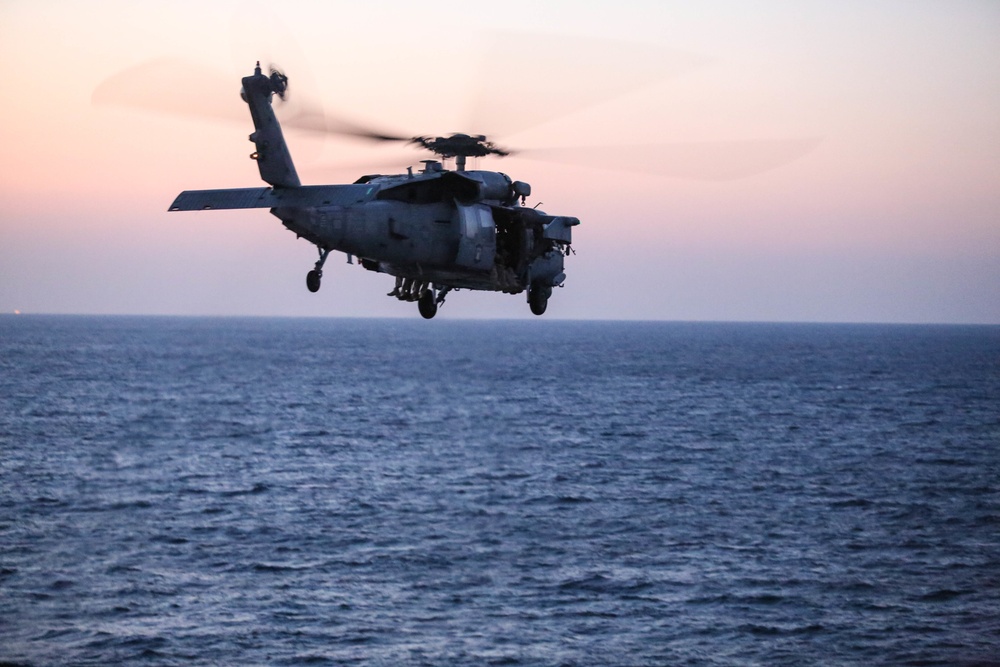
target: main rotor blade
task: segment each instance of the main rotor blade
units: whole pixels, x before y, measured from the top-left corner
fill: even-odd
[[[255,58],[279,69],[290,78],[288,99],[281,104],[278,113],[282,126],[315,133],[359,138],[377,141],[409,141],[410,137],[391,134],[329,113],[320,102],[316,101],[317,82],[312,75],[312,65],[299,46],[298,41],[290,30],[288,22],[296,18],[278,10],[279,6],[254,0],[242,0],[233,16],[231,46],[234,59],[241,67]],[[297,19],[307,20],[300,14]]]
[[[512,150],[511,157],[529,160],[605,170],[664,176],[671,178],[700,181],[726,181],[742,179],[782,167],[808,155],[820,145],[821,138],[797,138],[778,140],[691,142],[633,145],[577,147],[556,147]],[[411,152],[406,153],[398,152],[376,160],[346,164],[324,164],[311,166],[312,175],[334,174],[371,168],[388,169],[390,173],[399,173],[419,159],[419,153]]]
[[[391,142],[409,142],[413,138],[405,136],[391,134],[364,126],[345,119],[331,116],[323,111],[319,104],[294,99],[290,104],[291,109],[288,116],[281,120],[282,126],[296,129],[325,134],[354,137],[376,141]]]
[[[710,59],[686,52],[668,49],[653,45],[606,39],[523,33],[495,34],[492,44],[484,50],[482,65],[477,74],[480,87],[474,96],[466,131],[482,133],[494,138],[505,137],[615,98],[649,85],[675,77],[711,63]]]
[[[120,71],[101,82],[92,93],[92,103],[100,105],[108,105],[142,109],[162,113],[245,122],[250,118],[245,103],[239,98],[239,82],[211,68],[174,58],[157,58]]]
[[[166,57],[147,61],[121,71],[107,78],[96,87],[92,95],[93,104],[117,106],[190,117],[216,119],[232,122],[249,123],[250,117],[246,105],[239,97],[239,77],[226,75],[209,67],[175,58]],[[357,137],[381,141],[410,141],[410,137],[385,133],[327,113],[320,104],[308,98],[305,93],[297,90],[290,94],[285,102],[275,101],[276,110],[283,126],[317,133]],[[289,88],[295,86],[293,74]]]
[[[818,138],[797,138],[795,139],[705,142],[686,142],[624,146],[566,147],[528,149],[514,152],[515,157],[602,169],[661,175],[675,178],[710,181],[734,180],[759,174],[783,166],[803,157],[817,148],[822,140]]]

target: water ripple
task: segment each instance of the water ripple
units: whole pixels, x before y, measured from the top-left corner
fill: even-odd
[[[423,664],[600,665],[997,664],[1000,597],[1000,331],[995,327],[927,327],[527,322],[442,322],[31,317],[0,318],[0,664]]]

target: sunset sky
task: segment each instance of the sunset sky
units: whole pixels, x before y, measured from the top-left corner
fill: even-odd
[[[545,317],[580,319],[1000,323],[1000,3],[990,0],[684,2],[623,0],[615,2],[249,2],[0,0],[0,45],[6,92],[0,112],[3,164],[0,182],[0,313],[367,316],[419,317],[415,306],[384,297],[394,281],[330,257],[320,293],[308,293],[304,278],[317,254],[264,210],[166,213],[180,190],[261,185],[247,137],[253,127],[237,90],[257,59],[282,65],[294,93],[320,100],[332,114],[402,135],[487,131],[505,146],[527,149],[524,156],[478,163],[532,184],[531,206],[580,218],[564,289],[556,289]],[[287,138],[304,183],[346,183],[367,172],[397,173],[427,157],[411,150],[287,131]],[[94,91],[111,76],[157,57],[188,61],[179,85],[162,86],[166,106],[217,109],[234,119],[200,119],[91,102]],[[439,318],[532,317],[522,296],[462,291],[451,295]],[[726,165],[740,164],[771,145],[803,147],[773,169],[726,181]],[[549,152],[560,162],[530,160],[531,148],[582,147],[592,151]],[[548,42],[548,55],[537,56],[522,44]],[[210,71],[223,82],[206,92]]]

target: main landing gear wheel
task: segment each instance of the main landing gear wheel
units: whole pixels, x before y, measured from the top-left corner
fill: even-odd
[[[433,290],[429,289],[425,289],[420,294],[418,301],[418,309],[422,317],[426,319],[432,319],[436,314],[438,306]]]
[[[322,270],[315,269],[308,272],[306,278],[306,284],[309,291],[313,293],[318,292],[321,286]]]
[[[528,296],[528,301],[531,312],[538,316],[543,315],[546,311],[548,299],[552,291],[551,287],[534,286],[529,289]]]

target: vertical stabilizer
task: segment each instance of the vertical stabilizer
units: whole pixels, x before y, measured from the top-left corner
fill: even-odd
[[[258,61],[253,76],[243,78],[241,95],[249,106],[255,130],[249,138],[255,145],[257,150],[250,156],[257,161],[261,177],[266,182],[277,187],[296,187],[301,185],[281,129],[271,104],[273,93],[283,97],[288,78],[278,72],[272,72],[270,76],[263,75]]]

